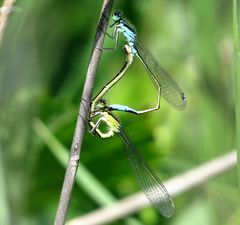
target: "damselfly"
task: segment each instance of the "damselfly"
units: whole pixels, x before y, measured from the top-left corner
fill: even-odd
[[[145,160],[138,151],[129,137],[123,129],[118,119],[112,114],[111,109],[107,104],[105,100],[99,99],[96,103],[94,111],[89,118],[89,124],[91,128],[91,133],[95,132],[102,138],[107,138],[111,137],[116,133],[124,143],[128,160],[133,172],[134,173],[141,188],[144,193],[158,212],[167,217],[169,217],[173,214],[174,210],[174,205],[169,193],[157,175],[151,167]],[[106,124],[107,131],[102,131],[100,126]],[[96,122],[92,121],[95,117]]]
[[[186,106],[187,100],[186,102],[186,97],[179,87],[176,83],[160,65],[148,49],[141,43],[137,37],[137,34],[134,28],[130,26],[128,22],[122,18],[121,12],[115,12],[112,17],[113,23],[110,27],[114,27],[113,35],[108,35],[115,40],[115,45],[114,49],[116,49],[118,45],[119,33],[122,33],[131,49],[131,53],[138,56],[138,57],[145,67],[149,75],[156,88],[161,89],[161,94],[165,99],[167,101],[176,108],[182,111]],[[116,79],[111,85],[114,85],[118,80]]]

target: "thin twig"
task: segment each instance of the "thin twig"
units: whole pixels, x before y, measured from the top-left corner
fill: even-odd
[[[62,225],[65,223],[67,212],[72,191],[79,162],[80,155],[83,137],[89,110],[92,92],[97,69],[99,62],[105,34],[106,28],[107,28],[108,20],[111,10],[113,4],[113,0],[104,0],[97,29],[91,57],[88,68],[85,82],[82,96],[82,100],[80,105],[79,114],[77,121],[74,135],[72,143],[71,150],[65,175],[62,190],[58,207],[55,220],[55,225]]]
[[[202,184],[211,178],[230,169],[236,165],[237,159],[236,150],[208,162],[189,171],[175,177],[169,180],[164,183],[166,187],[169,191],[172,196],[175,196],[201,184]],[[94,225],[107,224],[118,219],[125,217],[130,214],[135,212],[144,207],[150,204],[146,197],[140,192],[138,193],[123,199],[114,204],[108,206],[92,212],[82,217],[76,218],[68,222],[67,225]]]
[[[0,44],[2,41],[3,35],[5,30],[8,18],[9,13],[11,12],[13,8],[13,4],[14,4],[16,0],[4,0],[2,7],[0,7],[0,13],[1,11],[0,16]]]

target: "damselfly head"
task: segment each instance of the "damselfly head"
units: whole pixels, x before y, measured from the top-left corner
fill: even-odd
[[[97,108],[99,110],[104,109],[107,105],[107,103],[105,99],[100,99],[97,103],[96,109]]]
[[[113,15],[112,18],[113,22],[114,23],[109,26],[110,28],[114,26],[115,24],[120,23],[121,18],[122,20],[121,13],[120,11],[116,11]]]
[[[113,21],[118,22],[122,19],[122,16],[120,11],[116,11],[113,15],[112,17]]]

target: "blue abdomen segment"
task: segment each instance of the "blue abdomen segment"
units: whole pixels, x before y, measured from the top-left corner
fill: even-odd
[[[115,104],[113,104],[109,106],[109,110],[114,111],[112,110],[119,111],[128,112],[132,113],[137,114],[137,111],[127,106],[123,105]]]

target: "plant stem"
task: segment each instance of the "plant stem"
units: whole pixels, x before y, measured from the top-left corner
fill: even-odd
[[[0,20],[0,42],[1,44],[4,33],[8,18],[9,13],[11,12],[13,8],[13,4],[14,4],[16,0],[4,0],[2,7],[0,9],[1,9]]]
[[[96,33],[93,47],[93,51],[91,57],[88,68],[81,101],[79,112],[79,114],[76,125],[69,158],[62,189],[54,225],[63,225],[65,222],[69,204],[72,191],[75,180],[77,170],[79,162],[81,149],[83,138],[84,131],[86,126],[92,93],[95,77],[101,54],[101,50],[103,45],[104,38],[108,23],[108,19],[111,12],[111,9],[113,4],[113,0],[104,0]]]
[[[229,170],[236,165],[237,159],[236,154],[236,150],[212,160],[203,164],[184,173],[172,178],[164,183],[167,189],[172,196],[176,196],[194,187],[197,187],[205,182],[210,179],[216,176]],[[107,224],[109,223],[125,217],[132,213],[136,212],[140,209],[151,204],[146,197],[142,192],[140,192],[122,199],[115,203],[106,207],[96,210],[85,215],[77,218],[73,219],[66,224],[69,225],[75,225],[79,224],[84,225],[94,225]]]
[[[239,22],[240,20],[238,11],[239,11],[240,4],[239,0],[233,0],[233,26],[234,46],[234,64],[235,84],[235,106],[236,126],[236,142],[238,153],[238,159],[240,155],[240,52],[239,33],[240,29],[239,28]],[[238,163],[238,179],[240,185],[240,163]]]

